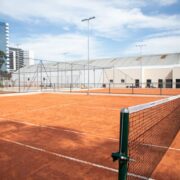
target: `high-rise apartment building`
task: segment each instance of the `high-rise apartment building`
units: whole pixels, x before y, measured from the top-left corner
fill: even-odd
[[[10,47],[9,50],[10,67],[10,71],[15,71],[25,66],[32,65],[34,64],[34,60],[33,53],[32,51],[24,50],[20,48],[18,48]]]
[[[8,23],[0,22],[0,51],[2,51],[6,54],[5,63],[2,65],[1,69],[2,71],[6,71],[9,70],[9,25]]]

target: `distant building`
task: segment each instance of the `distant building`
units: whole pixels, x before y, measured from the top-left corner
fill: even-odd
[[[131,92],[131,87],[138,88],[142,87],[145,88],[180,88],[180,53],[173,53],[171,54],[149,55],[141,56],[109,58],[101,59],[93,59],[89,61],[89,66],[87,60],[82,60],[76,61],[69,63],[60,62],[58,63],[49,61],[47,64],[47,61],[29,66],[23,67],[21,70],[21,78],[25,81],[21,82],[22,87],[28,85],[34,86],[44,84],[49,85],[48,83],[52,84],[56,87],[74,87],[76,88],[87,87],[88,81],[89,81],[90,88],[97,88],[108,87],[110,86],[114,88],[129,88]],[[12,78],[14,81],[18,79],[17,73],[13,73]]]
[[[34,55],[33,51],[27,50],[23,50],[24,66],[34,65]]]
[[[0,68],[4,71],[7,71],[9,68],[9,27],[8,23],[0,22],[0,51],[3,51],[6,55],[7,58],[6,59],[4,65]]]
[[[24,50],[23,50],[20,48],[18,48],[10,47],[9,50],[10,67],[10,71],[15,71],[22,67],[32,65],[34,64],[34,60],[33,53],[32,51]]]

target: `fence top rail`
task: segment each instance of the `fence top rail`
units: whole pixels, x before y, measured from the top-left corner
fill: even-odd
[[[133,113],[144,110],[145,109],[150,108],[154,106],[160,105],[161,104],[166,103],[173,100],[180,98],[180,95],[176,95],[178,96],[173,96],[163,99],[148,103],[144,104],[142,104],[134,106],[128,107],[128,109],[129,113]]]

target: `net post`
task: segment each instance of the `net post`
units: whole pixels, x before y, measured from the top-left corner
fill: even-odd
[[[127,179],[128,165],[129,158],[128,155],[128,143],[129,125],[129,110],[127,108],[123,108],[120,113],[120,135],[119,151],[115,153],[112,153],[113,162],[114,161],[118,160],[119,162],[119,170],[118,179],[121,180],[125,180]]]

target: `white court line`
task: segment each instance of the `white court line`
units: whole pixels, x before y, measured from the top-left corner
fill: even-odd
[[[48,154],[53,155],[57,157],[66,159],[77,162],[84,164],[90,165],[95,167],[107,170],[114,172],[116,172],[117,174],[118,170],[118,169],[111,168],[109,167],[94,163],[83,160],[68,156],[58,153],[57,153],[50,151],[49,151],[45,149],[36,147],[29,145],[19,142],[3,138],[0,138],[1,140],[15,144],[21,146],[31,149],[43,152]]]
[[[101,138],[117,142],[119,142],[119,139],[116,138],[106,137],[99,135],[92,134],[88,132],[82,132],[76,131],[65,129],[58,128],[44,125],[36,124],[28,122],[20,121],[9,119],[0,118],[0,121],[9,121],[21,124],[29,125],[32,126],[46,128],[56,130],[60,130],[66,132],[72,133],[74,134],[85,135],[94,137]]]
[[[69,156],[58,153],[57,153],[50,151],[49,151],[45,149],[36,147],[29,145],[19,142],[3,138],[0,138],[2,140],[8,142],[24,147],[38,151],[55,156],[59,158],[61,158],[76,162],[83,164],[84,164],[98,168],[106,170],[113,172],[118,173],[118,169],[113,168],[109,167],[99,164],[83,160]],[[132,176],[140,179],[144,179],[146,180],[150,178],[142,176],[141,175],[137,175],[133,173],[128,173],[128,176]]]
[[[179,151],[180,151],[180,149],[179,148],[175,148],[164,146],[157,145],[149,144],[143,144],[143,145],[157,148],[161,148],[170,150]]]
[[[40,94],[44,94],[41,92],[30,92],[20,93],[16,92],[18,93],[14,92],[16,93],[2,94],[0,94],[0,97],[13,96],[22,96],[31,95]]]
[[[84,135],[91,136],[99,138],[101,138],[109,140],[116,142],[119,142],[119,139],[115,138],[111,138],[110,136],[110,138],[98,135],[96,135],[86,132],[82,132],[76,131],[65,129],[61,129],[54,127],[43,125],[31,123],[29,122],[19,121],[8,119],[0,118],[0,121],[9,121],[21,124],[29,125],[32,126],[46,128],[56,130],[60,130],[66,132],[72,133],[75,134]],[[156,147],[166,149],[178,151],[180,151],[180,149],[179,148],[175,148],[163,146],[155,145],[148,144],[144,144],[142,145]]]
[[[110,93],[112,94],[106,93],[108,94],[104,93],[94,93],[90,92],[89,95],[90,96],[115,96],[119,97],[123,96],[121,97],[125,96],[132,97],[137,97],[135,96],[140,97],[163,97],[161,98],[165,97],[169,97],[172,95],[154,95],[138,94],[118,94]],[[87,93],[81,92],[83,93],[80,93],[76,92],[78,93],[70,92],[69,93],[63,92],[44,92],[44,94],[54,94],[69,95],[78,95],[76,96],[81,95],[87,96]]]

